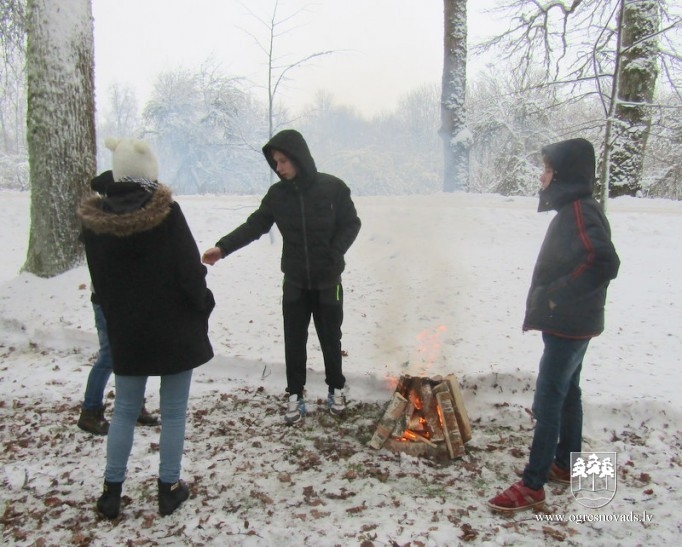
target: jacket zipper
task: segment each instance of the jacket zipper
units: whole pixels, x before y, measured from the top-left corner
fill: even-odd
[[[303,196],[301,192],[297,187],[301,209],[301,214],[303,237],[304,252],[305,258],[306,273],[307,275],[308,289],[312,289],[312,285],[310,267],[309,251],[308,248],[307,231],[305,213],[305,209]]]

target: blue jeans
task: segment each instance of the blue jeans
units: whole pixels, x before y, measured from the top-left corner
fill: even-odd
[[[108,381],[112,373],[112,358],[110,350],[106,321],[101,306],[93,302],[92,304],[94,312],[95,321],[99,342],[99,350],[97,358],[89,374],[82,406],[83,410],[95,410],[100,409],[103,405],[104,393]]]
[[[159,477],[162,482],[175,483],[179,479],[184,445],[187,406],[192,374],[192,370],[160,377],[160,401],[161,423]],[[112,419],[108,433],[107,446],[107,461],[104,480],[111,482],[122,482],[125,478],[128,460],[132,447],[136,422],[144,398],[147,376],[129,376],[115,375],[115,384],[116,394]]]
[[[543,332],[544,351],[540,362],[534,399],[532,408],[536,423],[529,461],[523,472],[523,481],[526,486],[537,489],[543,486],[552,463],[556,460],[557,465],[564,469],[570,469],[570,452],[581,452],[583,414],[579,382],[582,364],[590,339],[578,340],[558,337]]]

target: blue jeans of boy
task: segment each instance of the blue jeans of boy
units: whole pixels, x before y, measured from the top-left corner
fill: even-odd
[[[99,350],[97,358],[89,374],[82,406],[83,410],[98,410],[103,406],[104,392],[108,381],[112,373],[113,362],[110,350],[106,321],[101,306],[93,302],[92,304],[94,312],[95,321],[99,342]]]
[[[159,477],[162,482],[175,483],[180,477],[181,463],[184,445],[187,406],[192,374],[192,370],[160,377],[160,405],[161,421]],[[112,419],[108,433],[107,448],[107,461],[104,479],[109,482],[122,482],[125,478],[128,459],[131,453],[136,422],[144,398],[147,376],[129,376],[115,375],[115,384],[116,394]]]
[[[549,470],[554,460],[563,469],[570,469],[570,452],[581,452],[583,412],[579,382],[583,359],[589,343],[589,339],[578,340],[565,338],[543,333],[544,351],[540,362],[532,410],[536,421],[529,461],[523,472],[523,481],[526,486],[533,489],[539,489],[546,483]]]

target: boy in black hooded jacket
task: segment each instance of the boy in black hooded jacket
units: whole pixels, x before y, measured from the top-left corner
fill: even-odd
[[[579,382],[583,359],[591,338],[599,335],[604,329],[604,306],[609,282],[617,276],[620,262],[611,240],[610,227],[601,207],[593,197],[595,157],[593,146],[584,139],[572,139],[547,146],[542,149],[544,169],[540,179],[542,186],[538,211],[558,211],[549,226],[536,263],[527,300],[523,330],[541,330],[544,344],[544,351],[540,362],[533,405],[533,412],[536,422],[529,460],[523,472],[522,479],[487,502],[492,510],[510,512],[542,506],[545,499],[543,484],[549,480],[566,484],[570,483],[570,453],[581,452],[583,414]]]
[[[306,371],[308,326],[312,315],[324,358],[326,381],[329,388],[327,403],[332,414],[340,414],[345,408],[345,378],[342,373],[341,328],[343,317],[343,292],[341,276],[345,266],[344,255],[356,238],[361,226],[349,189],[343,181],[331,175],[318,172],[306,142],[299,132],[289,129],[277,133],[263,148],[265,159],[281,179],[271,186],[257,210],[249,216],[246,222],[221,239],[203,254],[202,261],[210,265],[268,233],[273,224],[277,225],[283,240],[281,269],[284,274],[283,293],[283,308],[288,407],[285,421],[289,424],[298,422],[305,413],[304,391],[306,380]]]

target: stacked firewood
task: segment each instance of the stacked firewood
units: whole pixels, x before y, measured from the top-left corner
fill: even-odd
[[[440,450],[446,450],[451,459],[460,458],[466,454],[464,444],[470,440],[472,435],[470,422],[463,401],[457,379],[453,373],[444,378],[439,376],[428,378],[402,375],[369,444],[373,448],[378,449],[384,447],[417,455],[421,454],[433,455]],[[408,443],[420,443],[416,445]]]

